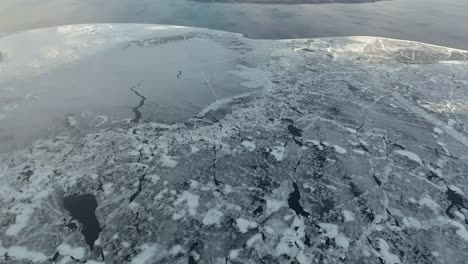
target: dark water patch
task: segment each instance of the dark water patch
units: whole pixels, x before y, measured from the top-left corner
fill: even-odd
[[[98,205],[95,196],[91,194],[85,194],[77,196],[66,196],[64,199],[64,207],[72,216],[75,219],[82,225],[81,233],[82,233],[88,246],[92,249],[94,249],[94,244],[98,237],[101,230],[100,225],[98,221],[96,216],[95,211]]]
[[[426,176],[428,180],[432,182],[437,184],[444,181],[444,180],[437,175],[437,174],[432,171],[429,171]]]
[[[455,217],[450,211],[452,208],[456,207],[459,209],[463,208],[467,209],[467,207],[465,205],[465,201],[463,197],[458,193],[450,188],[448,188],[446,192],[447,198],[450,202],[450,203],[449,207],[446,210],[446,214],[452,219],[456,218]]]
[[[298,186],[296,182],[293,182],[293,185],[294,191],[289,195],[288,202],[289,207],[298,215],[305,216],[303,217],[308,217],[310,214],[304,210],[300,203],[301,194],[300,193]]]
[[[19,175],[18,179],[23,181],[28,182],[30,181],[30,177],[34,174],[34,171],[30,169],[30,167],[29,166],[25,166],[23,169],[23,170]]]
[[[253,211],[254,215],[258,216],[258,215],[262,214],[264,210],[262,205],[259,206]]]
[[[361,191],[355,183],[351,182],[350,182],[349,186],[350,186],[352,194],[356,197],[357,197],[361,196],[363,192]]]
[[[306,246],[311,247],[311,242],[310,238],[307,234],[305,235],[305,239],[304,243]]]
[[[281,121],[286,122],[290,122],[288,123],[294,124],[294,121],[292,119],[288,118],[282,118]],[[273,121],[275,120],[270,120]]]
[[[354,92],[360,90],[358,88],[350,84],[348,84],[348,88],[349,90]]]
[[[296,137],[302,137],[303,133],[303,130],[298,128],[293,125],[288,125],[288,130],[290,134]]]

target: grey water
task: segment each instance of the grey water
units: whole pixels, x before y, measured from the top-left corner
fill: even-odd
[[[239,3],[222,3],[226,0],[197,1],[185,0],[115,0],[111,1],[91,0],[1,0],[0,5],[0,35],[29,29],[67,24],[90,23],[154,23],[200,27],[241,33],[250,38],[263,39],[310,38],[358,35],[375,36],[405,39],[458,48],[468,49],[468,0],[403,0],[369,1],[365,3],[361,0],[304,0],[298,2],[314,2],[309,4],[277,4],[282,0],[258,0],[252,2],[276,2],[276,4],[245,3],[253,0],[244,0]]]

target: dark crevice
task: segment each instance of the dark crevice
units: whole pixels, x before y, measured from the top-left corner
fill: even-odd
[[[59,252],[55,252],[55,253],[50,260],[52,262],[53,262],[57,261],[59,256],[60,256]]]
[[[297,170],[297,169],[301,163],[301,162],[302,161],[298,160],[293,170],[295,173]]]
[[[64,199],[64,208],[69,211],[72,217],[77,220],[82,226],[81,232],[83,235],[88,246],[92,249],[94,249],[94,243],[99,236],[101,229],[95,213],[95,211],[98,205],[95,196],[91,194],[84,194],[79,196],[66,196]]]
[[[141,86],[141,83],[139,83],[136,87],[132,87],[130,90],[136,95],[140,98],[140,102],[138,106],[137,106],[132,109],[134,113],[134,118],[130,121],[137,124],[140,120],[142,116],[140,109],[144,105],[146,98],[137,91],[134,89]]]
[[[212,161],[213,177],[216,187],[224,183],[220,181],[219,181],[216,176],[216,167],[217,155],[217,151],[216,146],[213,146],[213,159]],[[221,145],[220,150],[222,147]]]
[[[377,185],[380,187],[382,183],[382,181],[378,179],[374,174],[373,177]]]
[[[142,190],[142,183],[144,180],[146,174],[143,174],[139,179],[139,183],[137,191],[131,196],[129,201],[130,203],[134,201],[135,198],[139,195]]]
[[[304,244],[309,247],[311,247],[311,243],[310,238],[308,235],[305,235],[305,239]]]
[[[304,210],[302,206],[300,204],[300,199],[301,197],[300,192],[298,186],[296,182],[293,182],[294,191],[289,195],[288,202],[289,207],[298,215],[305,216],[303,217],[308,217],[310,214]]]
[[[290,106],[291,109],[296,112],[302,115],[304,114],[304,113],[295,107],[294,106]]]

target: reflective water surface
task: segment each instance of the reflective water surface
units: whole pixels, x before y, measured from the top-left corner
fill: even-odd
[[[26,29],[67,24],[86,23],[157,23],[212,28],[242,33],[251,38],[281,39],[286,38],[300,38],[366,35],[406,39],[459,48],[468,49],[468,34],[465,34],[468,17],[468,1],[462,0],[396,0],[372,2],[359,4],[312,4],[290,5],[210,3],[185,0],[119,0],[111,1],[89,0],[1,0],[0,5],[0,34]]]

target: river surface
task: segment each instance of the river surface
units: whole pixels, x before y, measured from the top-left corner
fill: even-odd
[[[200,27],[223,30],[245,34],[248,38],[274,39],[326,37],[358,35],[368,35],[412,40],[458,48],[468,49],[468,0],[394,0],[354,4],[308,4],[286,5],[281,4],[211,3],[186,0],[116,0],[112,1],[90,0],[1,0],[0,5],[0,34],[35,28],[67,24],[88,23],[154,23]]]

